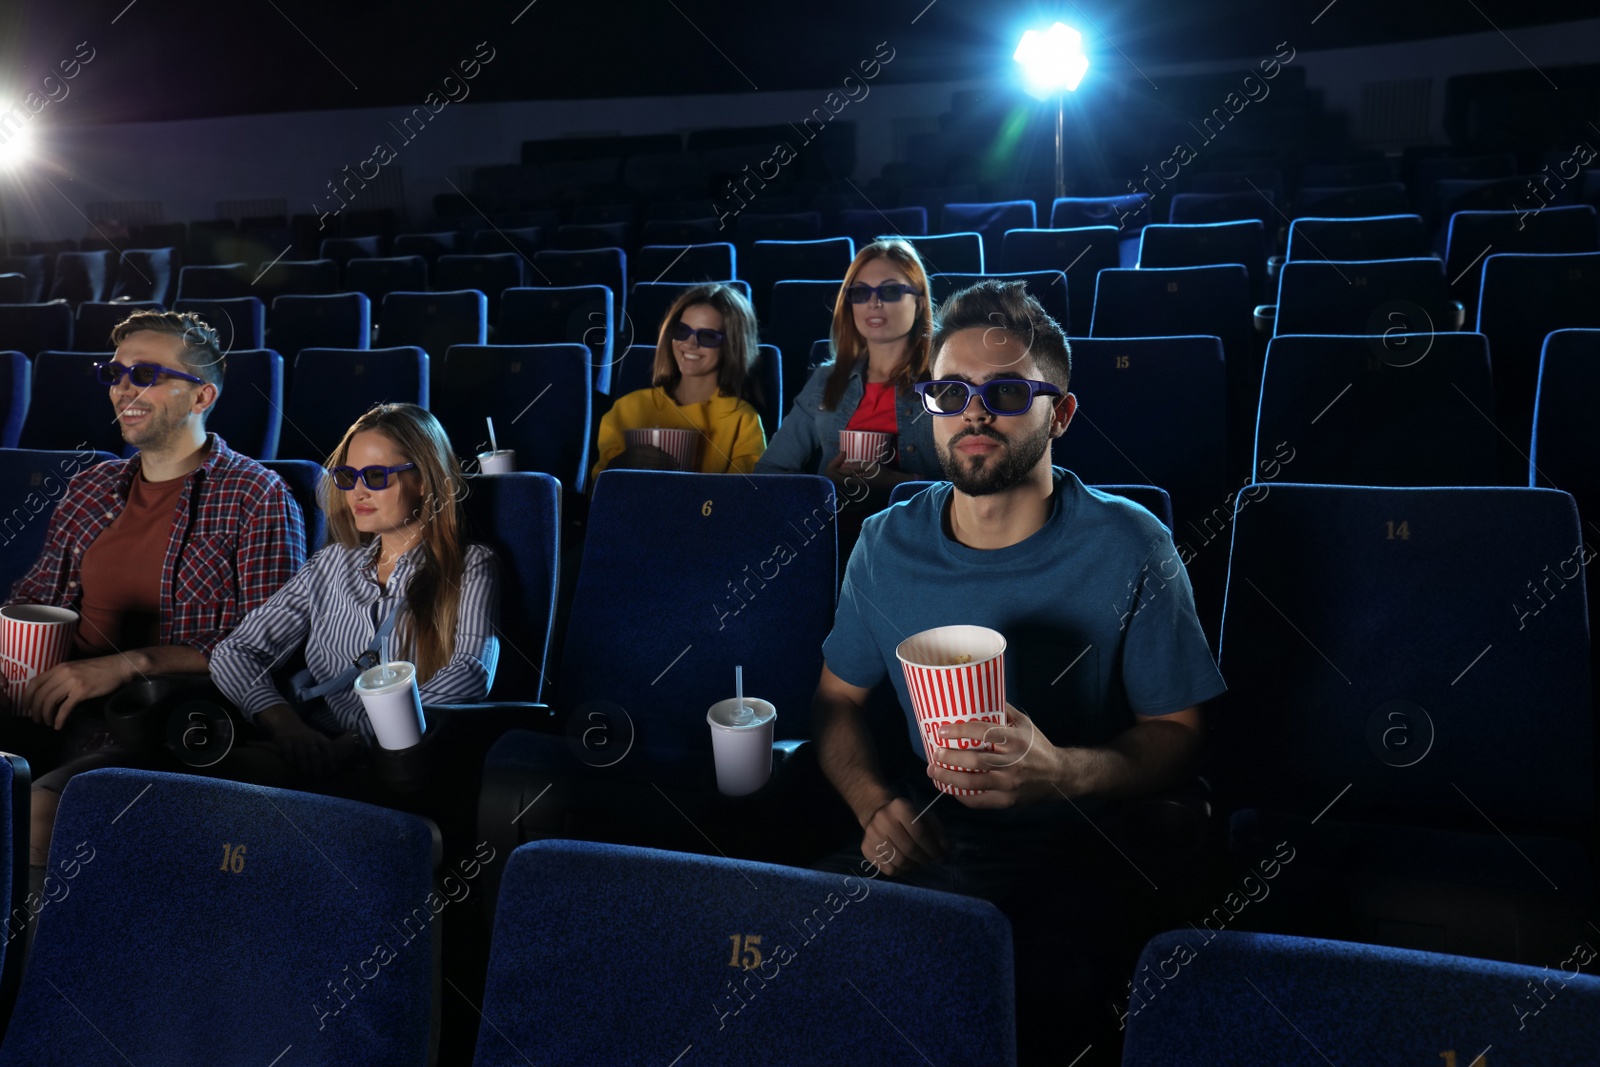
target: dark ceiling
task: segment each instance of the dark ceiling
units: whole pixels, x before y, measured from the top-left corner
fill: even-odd
[[[1594,0],[1432,0],[1408,3],[1368,0],[1301,0],[1280,4],[1240,0],[1178,4],[1153,0],[1085,0],[1063,3],[988,3],[966,0],[776,3],[747,0],[467,0],[425,3],[420,0],[232,0],[225,4],[183,0],[9,0],[0,11],[0,90],[20,99],[85,41],[95,55],[52,115],[56,122],[116,122],[374,106],[416,106],[431,92],[447,91],[471,101],[581,98],[808,88],[837,84],[884,41],[895,57],[879,76],[879,84],[970,78],[1006,66],[1017,32],[1036,20],[1059,17],[1083,30],[1102,78],[1134,79],[1138,69],[1166,62],[1252,60],[1270,55],[1279,40],[1303,51],[1499,30],[1513,36],[1520,27],[1595,16]],[[444,82],[460,61],[472,59],[480,41],[491,60],[467,86]],[[1523,62],[1508,45],[1507,69]]]

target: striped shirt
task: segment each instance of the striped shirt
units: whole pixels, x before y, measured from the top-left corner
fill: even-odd
[[[303,647],[312,677],[319,683],[337,676],[368,648],[379,624],[403,598],[423,552],[418,544],[398,560],[386,586],[377,584],[376,565],[381,542],[376,538],[366,545],[349,549],[336,543],[324,548],[282,588],[248,616],[216,649],[209,660],[212,678],[224,694],[251,720],[261,711],[276,704],[293,704],[274,683],[273,672]],[[446,665],[419,686],[423,704],[470,703],[486,699],[498,660],[498,585],[493,552],[482,544],[467,545],[453,655]],[[347,687],[326,696],[310,718],[311,724],[333,735],[356,729],[371,744],[373,736],[361,699]],[[400,644],[406,613],[403,608],[382,650],[386,661],[415,661],[412,649]]]
[[[301,512],[282,479],[253,460],[230,449],[218,434],[209,433],[205,462],[184,477],[184,487],[177,499],[160,576],[159,645],[188,645],[208,656],[244,615],[264,602],[292,576],[306,558]],[[141,456],[99,464],[74,476],[66,493],[51,516],[43,550],[32,568],[12,586],[8,603],[40,603],[80,610],[83,553],[125,508],[132,483],[141,471]]]

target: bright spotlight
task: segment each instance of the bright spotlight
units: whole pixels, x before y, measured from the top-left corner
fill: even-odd
[[[1041,99],[1060,92],[1076,90],[1090,65],[1083,50],[1081,33],[1058,21],[1044,31],[1030,29],[1024,33],[1013,57],[1022,66],[1024,81],[1030,94]]]
[[[12,169],[30,156],[33,145],[31,120],[12,106],[0,105],[0,169]],[[18,125],[5,120],[21,116],[22,122]]]

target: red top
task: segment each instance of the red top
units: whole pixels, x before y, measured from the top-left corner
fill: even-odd
[[[82,586],[81,621],[75,639],[79,655],[111,655],[127,648],[141,648],[158,644],[162,569],[169,542],[176,504],[186,482],[182,477],[158,483],[147,482],[141,473],[131,480],[126,505],[107,528],[82,552],[81,577]]]
[[[864,395],[857,408],[847,424],[846,430],[897,434],[896,400],[894,382],[875,383],[866,383]]]

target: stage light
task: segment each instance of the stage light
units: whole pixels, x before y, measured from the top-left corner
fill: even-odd
[[[1024,81],[1031,95],[1043,100],[1054,94],[1077,89],[1089,67],[1089,59],[1083,51],[1081,33],[1058,21],[1045,30],[1030,29],[1024,33],[1013,57],[1022,66]]]
[[[1076,30],[1058,21],[1045,30],[1030,29],[1024,33],[1012,58],[1022,66],[1024,84],[1029,94],[1041,100],[1054,96],[1056,101],[1055,156],[1056,197],[1065,197],[1064,144],[1064,100],[1066,92],[1077,90],[1089,67],[1089,61],[1082,47],[1082,35]]]

